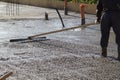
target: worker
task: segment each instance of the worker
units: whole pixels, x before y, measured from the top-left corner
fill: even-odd
[[[96,21],[102,24],[100,24],[101,32],[101,39],[100,44],[102,49],[100,50],[102,51],[101,54],[103,57],[107,57],[107,50],[109,39],[109,37],[111,26],[115,34],[116,40],[116,42],[118,46],[118,58],[117,58],[120,62],[120,0],[98,0],[97,7],[97,11],[96,15],[97,17]]]

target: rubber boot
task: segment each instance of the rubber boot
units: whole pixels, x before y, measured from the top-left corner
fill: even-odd
[[[102,47],[102,52],[101,56],[103,57],[107,57],[107,48],[105,46],[103,49]]]
[[[118,47],[118,59],[120,62],[120,47]]]

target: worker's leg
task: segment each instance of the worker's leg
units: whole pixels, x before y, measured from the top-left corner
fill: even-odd
[[[110,18],[109,14],[104,14],[101,21],[101,42],[100,42],[102,50],[102,55],[103,57],[107,57],[107,48],[109,39],[110,27],[111,25]]]
[[[116,27],[113,27],[116,37],[116,42],[118,45],[118,60],[120,60],[120,25],[118,29],[117,25]]]
[[[120,47],[118,47],[118,59],[120,62]]]
[[[116,42],[118,46],[118,60],[120,60],[120,13],[115,13],[112,15],[112,19],[113,29],[115,33],[116,37]]]

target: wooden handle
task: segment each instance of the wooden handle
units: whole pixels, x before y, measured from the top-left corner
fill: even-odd
[[[79,26],[68,28],[66,28],[58,30],[47,32],[39,34],[34,35],[32,36],[27,37],[29,38],[34,38],[34,37],[46,35],[56,33],[65,31],[75,29],[82,27],[90,26],[91,25],[95,25],[97,23],[88,23],[90,24],[86,24]]]
[[[13,74],[13,72],[6,72],[4,75],[0,76],[0,80],[6,80],[6,78],[7,78]]]

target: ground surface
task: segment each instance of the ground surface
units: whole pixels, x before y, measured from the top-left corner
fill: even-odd
[[[120,80],[120,62],[116,61],[117,56],[116,43],[115,45],[114,39],[114,35],[112,29],[111,32],[110,41],[108,49],[108,57],[103,59],[100,55],[100,48],[99,44],[100,36],[100,32],[99,25],[93,25],[86,28],[82,28],[74,30],[59,33],[50,35],[47,35],[47,40],[40,41],[38,37],[37,40],[30,41],[26,41],[14,42],[13,43],[9,42],[10,39],[17,38],[26,38],[31,35],[49,31],[54,30],[60,29],[63,27],[62,26],[58,17],[54,11],[55,10],[47,9],[47,10],[47,11],[53,13],[50,15],[50,19],[49,21],[45,21],[44,19],[44,15],[38,15],[39,11],[38,10],[35,12],[35,8],[41,10],[40,13],[44,13],[46,9],[42,8],[27,6],[20,5],[23,7],[25,12],[19,13],[22,14],[18,16],[14,16],[2,15],[6,13],[2,9],[5,8],[6,3],[5,2],[4,5],[2,5],[1,12],[2,16],[0,22],[0,73],[4,72],[5,71],[13,71],[14,74],[7,80]],[[77,13],[70,12],[71,16],[64,16],[63,11],[60,11],[64,20],[66,27],[76,26],[80,25],[80,21],[79,14]],[[88,15],[87,13],[86,18],[87,16],[86,22],[89,23],[94,21],[95,19],[95,15]],[[23,15],[32,11],[32,9],[35,13],[33,15],[32,13],[30,14],[25,16]],[[9,19],[6,18],[9,17]]]

